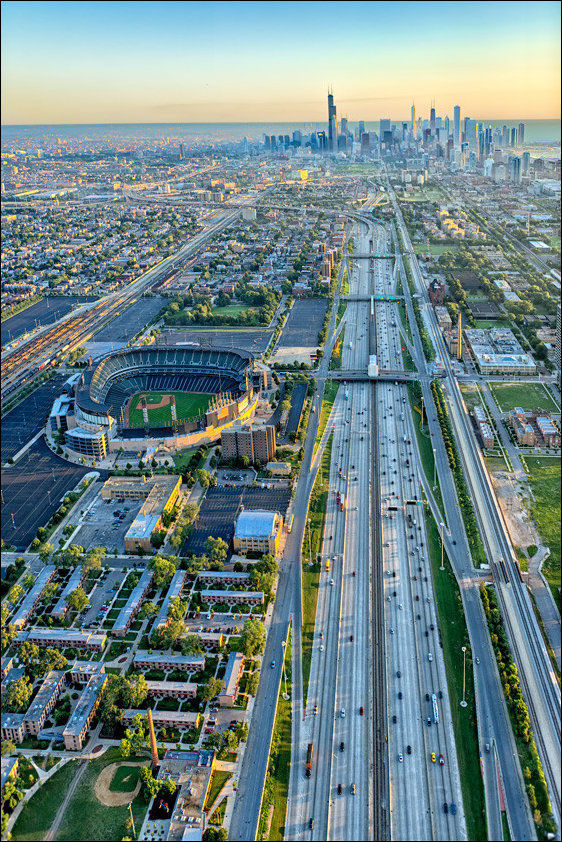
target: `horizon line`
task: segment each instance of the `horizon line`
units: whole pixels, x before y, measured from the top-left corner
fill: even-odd
[[[211,125],[215,124],[232,125],[250,125],[300,123],[325,123],[325,120],[299,120],[288,119],[282,120],[240,121],[221,120],[191,121],[180,122],[176,121],[137,121],[133,122],[127,121],[81,122],[51,123],[0,123],[0,128],[15,127],[31,128],[43,126],[78,126],[85,125],[94,126],[127,125],[133,126],[144,125]],[[497,118],[489,117],[475,118],[475,122],[493,121],[497,122],[501,120],[508,122],[518,120],[536,121],[555,120],[562,121],[562,115],[545,117],[523,117]],[[375,119],[349,120],[347,122],[380,122],[380,120],[388,119],[411,123],[411,119],[380,117]]]

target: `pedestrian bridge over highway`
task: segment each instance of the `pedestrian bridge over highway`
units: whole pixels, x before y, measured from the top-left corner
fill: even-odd
[[[352,252],[347,256],[351,259],[365,259],[390,260],[394,259],[395,255],[391,254],[374,254],[376,253],[368,254],[363,254]]]
[[[369,376],[368,370],[333,370],[328,372],[327,376],[333,379],[341,381],[388,382],[392,382],[399,383],[403,382],[426,381],[430,382],[437,378],[441,378],[445,376],[443,372],[431,375],[421,373],[416,371],[412,372],[408,371],[390,370],[379,370],[375,376]]]
[[[398,295],[379,295],[375,296],[367,295],[356,295],[353,294],[349,295],[344,295],[340,296],[340,301],[369,302],[373,300],[376,302],[394,302],[404,300],[404,296]]]

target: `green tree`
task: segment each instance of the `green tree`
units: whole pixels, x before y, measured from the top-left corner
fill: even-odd
[[[23,793],[17,786],[17,781],[13,778],[9,778],[4,785],[1,795],[2,804],[13,811],[17,805],[23,798]]]
[[[246,690],[249,695],[254,696],[256,695],[259,683],[259,676],[258,672],[254,672],[249,676],[246,687]]]
[[[16,605],[24,594],[25,592],[23,587],[19,584],[15,584],[10,590],[7,597],[12,606]]]
[[[81,562],[84,551],[83,547],[72,543],[68,548],[62,551],[56,559],[55,564],[62,567],[74,567]]]
[[[53,545],[49,543],[43,543],[39,548],[39,555],[41,560],[45,563],[49,560],[50,557],[53,552]]]
[[[88,597],[83,589],[79,587],[66,596],[65,600],[71,609],[77,612],[81,612],[89,605],[89,601]]]
[[[1,750],[0,752],[2,757],[8,756],[16,752],[16,744],[11,740],[7,739],[2,741],[1,746]]]
[[[152,617],[158,610],[158,606],[153,602],[149,601],[144,603],[138,614],[139,619],[145,619],[148,617]]]
[[[240,638],[241,646],[242,651],[246,657],[250,657],[263,654],[267,636],[265,627],[262,620],[256,619],[247,619],[244,624]]]
[[[176,570],[176,564],[170,559],[175,557],[165,557],[161,555],[155,555],[149,562],[149,568],[154,571],[154,583],[158,589],[167,586],[168,586]]]
[[[211,562],[215,565],[220,565],[220,569],[222,569],[228,553],[228,544],[222,539],[209,536],[205,543],[205,549],[209,556]]]
[[[199,696],[204,703],[220,694],[224,688],[224,681],[211,677],[208,682],[199,686]]]
[[[26,710],[29,705],[33,691],[32,685],[28,676],[24,674],[21,678],[9,683],[7,688],[2,695],[2,710],[9,712],[20,712]]]
[[[95,571],[101,569],[102,563],[104,562],[107,552],[106,547],[96,547],[89,550],[86,555],[82,564],[82,568],[86,574],[91,570]]]
[[[203,652],[198,634],[187,634],[181,645],[182,654],[187,655],[195,655],[200,656]]]
[[[148,767],[144,766],[140,768],[140,778],[146,796],[156,797],[164,783],[155,779],[151,771]]]

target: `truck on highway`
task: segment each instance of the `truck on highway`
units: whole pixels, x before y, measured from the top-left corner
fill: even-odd
[[[311,767],[313,756],[313,743],[308,743],[305,773],[308,779],[311,775]]]
[[[326,561],[326,571],[328,571],[330,570],[330,566],[331,562],[330,563],[330,558],[327,558]]]
[[[437,724],[439,723],[439,713],[438,709],[437,698],[435,694],[432,694],[432,699],[433,715],[434,723]]]

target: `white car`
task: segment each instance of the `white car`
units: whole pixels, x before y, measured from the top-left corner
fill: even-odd
[[[330,585],[333,586],[334,586],[335,582],[334,583],[334,579],[331,579],[330,581]]]
[[[324,651],[324,647],[325,648],[323,644],[320,647],[320,651]]]
[[[345,718],[345,708],[342,708],[340,712],[340,716],[341,718]]]
[[[429,662],[433,661],[433,657],[432,653],[428,653],[428,660]]]
[[[404,754],[400,753],[398,755],[398,760],[399,762],[403,762],[403,755]]]

